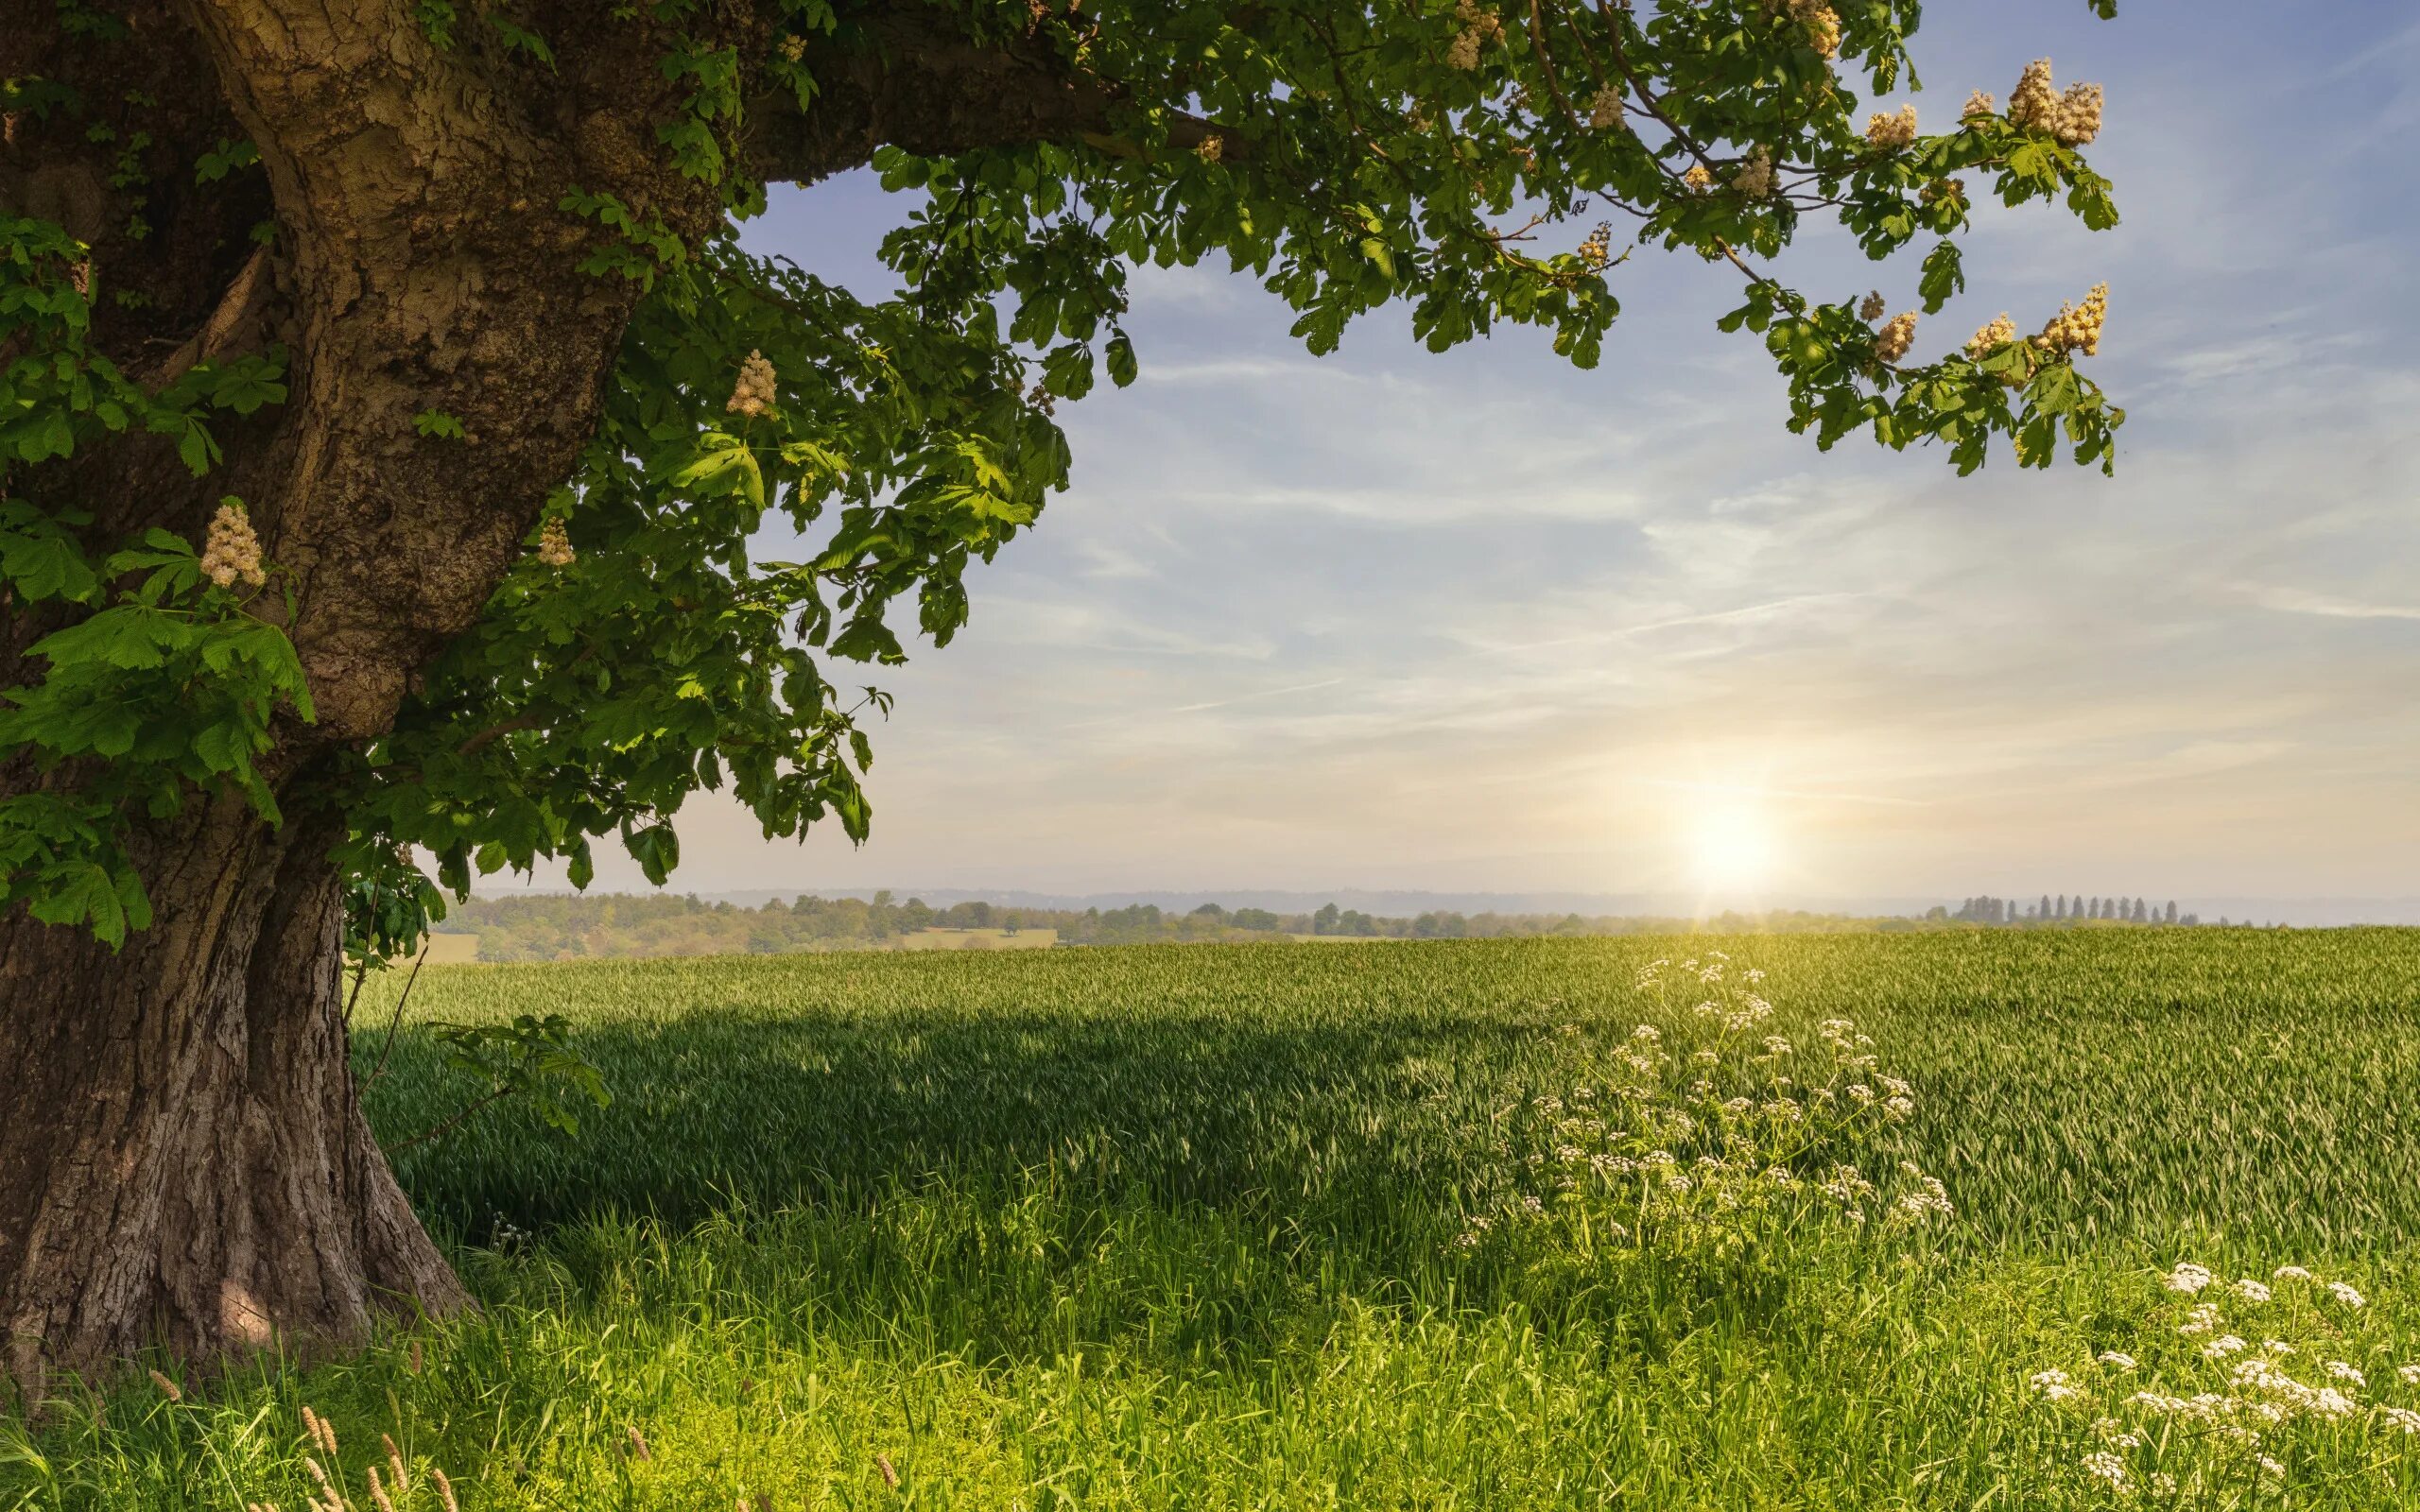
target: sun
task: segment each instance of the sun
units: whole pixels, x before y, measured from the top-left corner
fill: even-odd
[[[1706,889],[1732,891],[1759,887],[1772,880],[1778,858],[1771,825],[1755,808],[1742,803],[1728,803],[1705,810],[1695,818],[1688,843],[1696,881]]]

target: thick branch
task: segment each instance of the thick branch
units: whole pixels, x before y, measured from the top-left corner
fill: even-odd
[[[801,111],[793,98],[769,92],[750,103],[749,164],[763,179],[808,182],[866,163],[879,146],[893,146],[925,157],[1042,142],[1080,145],[1121,158],[1143,159],[1152,148],[1132,133],[1118,129],[1126,94],[1115,84],[1068,63],[1046,30],[1002,44],[979,44],[965,37],[962,22],[937,9],[916,5],[869,20],[845,48],[818,60],[818,93],[810,109]],[[1233,128],[1181,112],[1163,112],[1168,148],[1191,153],[1215,137],[1224,161],[1249,156],[1249,142]]]

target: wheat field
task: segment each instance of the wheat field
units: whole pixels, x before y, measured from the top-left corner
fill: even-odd
[[[483,1089],[446,1059],[436,1025],[561,1013],[613,1092],[567,1135],[510,1099],[398,1158],[397,1172],[484,1303],[469,1317],[397,1327],[357,1358],[258,1364],[171,1395],[146,1376],[0,1422],[0,1508],[307,1507],[328,1483],[356,1507],[441,1508],[1105,1507],[2420,1507],[2419,932],[2149,930],[1155,948],[430,967],[386,1045],[401,972],[365,990],[353,1028],[373,1126],[389,1139],[439,1123]]]

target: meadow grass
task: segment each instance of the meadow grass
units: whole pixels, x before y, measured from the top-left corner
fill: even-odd
[[[261,1363],[169,1399],[143,1377],[0,1428],[0,1508],[302,1507],[313,1490],[300,1408],[325,1414],[340,1440],[334,1471],[359,1507],[389,1433],[407,1467],[403,1510],[442,1505],[429,1469],[446,1470],[464,1507],[1773,1507],[2420,1506],[2420,1441],[2394,1413],[2420,1410],[2420,1143],[2413,994],[2420,934],[2186,931],[1410,943],[1340,952],[1269,946],[692,959],[428,970],[369,1108],[389,1137],[434,1124],[478,1090],[444,1064],[430,1023],[562,1012],[616,1093],[568,1138],[509,1107],[398,1160],[399,1174],[485,1304],[470,1317],[395,1330],[356,1359]],[[1647,1209],[1564,1201],[1515,1155],[1542,1106],[1599,1084],[1645,1022],[1685,1035],[1697,984],[1642,993],[1640,968],[1718,951],[1765,971],[1772,1030],[1806,1047],[1825,1019],[1854,1019],[1915,1108],[1841,1148],[1876,1175],[1903,1159],[1944,1181],[1956,1214],[1917,1226],[1821,1220],[1728,1231],[1722,1211],[1659,1248]],[[362,1065],[379,1057],[397,980],[372,985],[354,1024]],[[2237,1378],[2255,1356],[2331,1403]],[[2129,1404],[2135,1390],[2181,1404],[2204,1392],[2241,1410]],[[1544,1190],[1553,1220],[1503,1221]]]

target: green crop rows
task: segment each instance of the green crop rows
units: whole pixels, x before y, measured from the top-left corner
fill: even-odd
[[[436,1124],[481,1090],[444,1062],[430,1024],[561,1012],[614,1092],[566,1136],[509,1103],[400,1158],[397,1171],[487,1305],[475,1317],[400,1330],[357,1360],[263,1366],[168,1401],[145,1383],[0,1433],[0,1508],[302,1506],[302,1402],[338,1426],[354,1488],[389,1432],[410,1463],[447,1469],[469,1507],[2420,1507],[2420,933],[2200,930],[1248,947],[735,958],[430,969],[415,991],[369,1112],[389,1138]],[[1514,1158],[1530,1119],[1548,1147],[1647,1022],[1671,1050],[1668,1090],[1608,1094],[1603,1124],[1686,1128],[1694,962],[1728,951],[1728,994],[1752,965],[1774,1011],[1729,1049],[1720,1074],[1776,1076],[1815,1108],[1801,1064],[1824,1020],[1852,1020],[1915,1104],[1904,1120],[1788,1148],[1807,1201],[1727,1218],[1772,1149],[1704,1169],[1698,1217],[1659,1216],[1657,1177],[1556,1181]],[[1810,1193],[1837,1159],[1882,1178],[1904,1159],[1942,1182],[1955,1214],[1916,1224],[1839,1212]],[[400,973],[365,992],[353,1030],[363,1070],[380,1057]],[[398,1512],[441,1504],[417,1471]],[[1658,957],[1670,982],[1660,1001],[1636,984]]]

